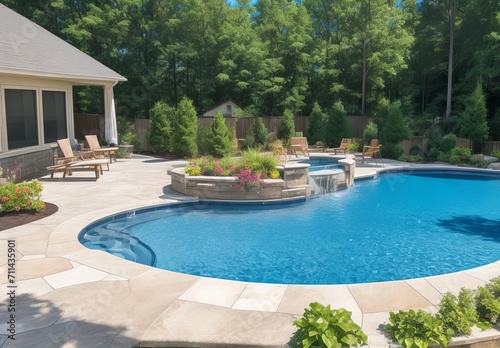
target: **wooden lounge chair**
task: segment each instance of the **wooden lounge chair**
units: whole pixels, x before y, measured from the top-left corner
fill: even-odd
[[[334,148],[330,149],[333,150],[335,155],[338,153],[343,153],[346,157],[347,151],[347,145],[351,143],[352,143],[352,139],[348,138],[343,138],[339,147]]]
[[[374,161],[376,165],[377,163],[375,156],[378,154],[382,163],[382,166],[384,166],[382,157],[380,153],[380,147],[383,146],[379,144],[379,140],[377,139],[372,139],[370,143],[370,145],[365,145],[363,148],[363,155],[362,153],[363,162],[364,164],[364,158],[367,157],[371,157]]]
[[[298,151],[303,152],[301,153],[305,156],[309,156],[307,138],[305,137],[292,137],[291,139],[291,143],[289,149],[290,151],[298,157],[297,152]]]
[[[54,165],[47,167],[47,170],[51,171],[51,178],[53,178],[55,171],[63,171],[63,178],[65,178],[67,174],[72,175],[72,171],[94,171],[96,180],[103,174],[102,165],[108,165],[108,159],[95,159],[94,153],[90,152],[80,153],[75,156],[71,147],[70,140],[66,138],[57,140],[58,147],[63,155],[63,157],[59,157],[54,161]]]
[[[85,139],[90,149],[97,157],[102,156],[109,159],[109,163],[112,163],[113,158],[116,163],[116,152],[118,149],[118,147],[101,147],[99,143],[98,139],[96,135],[87,135],[86,134]]]

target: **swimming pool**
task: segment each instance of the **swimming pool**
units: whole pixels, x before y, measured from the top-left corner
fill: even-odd
[[[133,213],[129,212],[105,219],[88,226],[81,232],[79,239],[86,247],[104,250],[126,258],[131,256],[122,251],[115,253],[113,249],[123,250],[128,235],[150,249],[140,250],[150,261],[154,255],[156,267],[189,274],[226,279],[257,282],[293,284],[344,284],[407,279],[454,272],[494,262],[500,259],[500,219],[497,203],[500,192],[500,175],[477,174],[466,171],[426,171],[396,172],[380,175],[376,180],[367,180],[357,183],[350,189],[291,204],[240,205],[201,202],[160,207]],[[114,235],[121,237],[118,242]]]
[[[310,165],[309,170],[309,172],[316,171],[332,169],[338,169],[339,167],[338,162],[338,158],[321,158],[315,157],[317,158],[312,158],[304,160],[300,160],[299,163],[308,164]]]

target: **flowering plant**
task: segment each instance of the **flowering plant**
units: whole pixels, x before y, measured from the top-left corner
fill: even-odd
[[[260,180],[260,176],[258,174],[252,173],[252,171],[248,169],[242,169],[238,175],[237,176],[239,180],[239,182],[237,186],[238,189],[243,189],[246,191],[251,191],[257,189],[259,189],[263,187],[263,181]]]
[[[220,159],[207,156],[199,158],[191,160],[189,164],[185,168],[185,173],[186,173],[192,176],[197,176],[201,175],[208,176],[229,176],[237,174],[237,162],[230,158],[224,158]]]
[[[41,199],[41,193],[43,189],[42,185],[38,180],[34,180],[28,183],[25,182],[17,184],[10,182],[0,186],[0,213],[3,212],[29,210],[39,211],[44,208],[44,204]]]

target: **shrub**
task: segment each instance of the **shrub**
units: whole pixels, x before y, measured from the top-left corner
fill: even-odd
[[[405,348],[426,348],[433,344],[439,344],[445,348],[453,335],[453,330],[445,329],[442,321],[431,314],[419,309],[418,311],[411,310],[405,311],[400,310],[398,313],[390,312],[389,323],[385,327],[386,332],[400,344]]]
[[[252,129],[252,133],[254,141],[254,147],[265,148],[269,140],[269,134],[266,127],[265,126],[263,121],[262,118],[257,118],[256,122],[253,124]]]
[[[204,125],[200,125],[197,130],[197,134],[196,141],[199,154],[200,153],[205,155],[210,153],[210,137],[211,131],[210,127]]]
[[[401,155],[398,159],[398,160],[412,163],[416,162],[420,162],[422,159],[423,158],[419,155]]]
[[[179,104],[172,122],[172,140],[171,149],[174,154],[181,157],[189,157],[197,154],[197,146],[196,142],[197,128],[198,124],[196,111],[192,103],[192,101],[187,98],[183,98]]]
[[[500,150],[495,150],[491,152],[491,156],[495,157],[499,159],[500,159]]]
[[[283,144],[289,144],[290,142],[291,137],[295,135],[294,117],[292,111],[291,111],[287,109],[284,113],[283,117],[278,129],[277,135],[280,140],[282,140]]]
[[[479,286],[477,291],[475,300],[476,302],[476,309],[481,320],[495,324],[499,323],[500,309],[500,276],[492,279],[484,286]]]
[[[134,146],[134,152],[139,152],[143,150],[141,141],[138,136],[134,132],[134,124],[130,121],[123,117],[117,117],[117,126],[119,139],[118,142],[120,144],[129,144]]]
[[[41,183],[37,180],[31,180],[33,181],[16,184],[12,182],[8,182],[5,184],[0,185],[0,213],[3,213],[13,211],[25,211],[27,210],[38,211],[42,210],[45,206],[41,199],[41,194],[43,187]]]
[[[409,153],[409,155],[417,155],[421,156],[423,152],[420,146],[418,145],[414,145],[410,148]]]
[[[151,111],[150,126],[148,137],[149,137],[149,142],[153,151],[158,153],[161,152],[167,152],[170,148],[170,143],[171,129],[170,120],[175,110],[163,102],[157,102]]]
[[[399,102],[395,102],[389,106],[387,118],[385,119],[384,126],[381,131],[382,142],[385,146],[388,144],[396,144],[404,140],[408,139],[410,135],[410,131],[406,123],[401,110],[401,106]]]
[[[329,113],[326,128],[325,143],[330,147],[334,147],[341,143],[342,138],[350,138],[352,133],[347,120],[347,114],[344,108],[342,103],[338,100],[333,106]]]
[[[226,125],[223,117],[221,113],[217,112],[214,118],[211,126],[211,130],[209,138],[210,150],[209,154],[216,157],[222,157],[234,154],[234,147],[230,130]]]
[[[355,322],[351,318],[351,313],[343,308],[331,310],[330,305],[325,307],[319,303],[315,302],[310,304],[310,309],[305,309],[303,316],[292,323],[299,328],[293,336],[293,341],[305,348],[310,347],[349,347],[355,345],[365,345],[367,342],[367,336]]]
[[[318,142],[325,142],[326,127],[327,117],[325,113],[323,113],[321,108],[317,102],[315,102],[311,113],[309,117],[308,136],[308,140],[311,144],[315,144]]]
[[[402,146],[400,144],[388,143],[386,144],[385,144],[380,148],[381,154],[384,158],[397,159],[404,153]]]
[[[462,116],[462,122],[460,130],[460,135],[463,137],[468,138],[477,143],[485,140],[488,136],[489,130],[487,122],[487,111],[485,97],[482,90],[481,82],[478,81],[474,90],[468,99],[465,109]]]
[[[185,173],[186,173],[192,176],[197,176],[201,175],[210,176],[228,176],[235,175],[239,172],[239,168],[238,164],[236,160],[229,157],[224,158],[220,159],[209,156],[206,156],[195,159],[191,159],[188,164],[185,168]]]
[[[271,172],[275,170],[278,163],[278,159],[271,154],[262,154],[257,150],[251,149],[246,151],[242,152],[240,163],[241,168],[246,169],[263,174],[269,178]]]
[[[448,134],[443,137],[442,137],[441,141],[439,145],[439,150],[445,153],[450,153],[452,149],[456,146],[456,142],[457,138],[455,134]]]
[[[450,152],[445,153],[441,151],[438,151],[437,160],[437,161],[442,162],[449,162],[450,160]]]
[[[437,315],[442,321],[445,328],[467,335],[470,335],[472,331],[471,327],[477,323],[479,318],[478,314],[476,311],[474,299],[472,291],[462,288],[458,296],[458,297],[448,292],[442,298],[439,305],[440,309]]]
[[[450,160],[449,158],[449,163],[452,164],[456,165],[457,164],[466,162],[470,159],[471,155],[471,150],[467,148],[460,147],[456,147],[451,150]]]
[[[490,162],[480,158],[477,158],[473,156],[472,155],[469,161],[469,164],[474,167],[481,168],[486,168],[489,166]]]
[[[346,151],[349,152],[355,152],[359,150],[360,144],[358,141],[354,140],[352,142],[346,145]]]
[[[369,121],[367,125],[365,127],[363,133],[363,140],[366,145],[370,144],[371,140],[374,139],[378,139],[378,129],[377,125],[373,122]]]

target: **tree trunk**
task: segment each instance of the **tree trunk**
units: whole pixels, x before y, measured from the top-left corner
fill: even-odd
[[[366,64],[367,65],[366,59],[367,51],[366,53],[367,47],[366,48],[367,45],[365,39],[363,39],[362,50],[362,56],[363,54],[362,61],[362,100],[361,111],[361,115],[364,115],[365,111],[365,100],[366,88],[367,68]]]
[[[449,51],[448,74],[447,97],[447,104],[446,108],[445,121],[450,117],[451,111],[452,86],[453,68],[453,60],[454,38],[455,16],[455,0],[450,0],[449,17],[450,22],[449,25],[450,34],[449,47]]]

